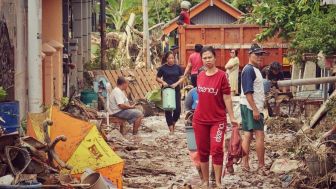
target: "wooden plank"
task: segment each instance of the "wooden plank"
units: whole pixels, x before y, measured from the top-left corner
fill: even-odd
[[[148,81],[147,81],[145,76],[142,71],[143,70],[137,69],[136,72],[137,72],[137,76],[141,82],[143,86],[145,89],[146,92],[145,96],[149,91],[153,90],[150,88],[150,85]]]
[[[142,94],[142,98],[144,98],[147,92],[147,91],[141,79],[140,79],[138,74],[137,73],[133,73],[135,74],[136,84],[140,89]]]
[[[155,85],[155,89],[156,88],[162,87],[161,86],[156,80],[157,71],[155,70],[151,70],[153,74],[153,83],[152,83],[154,87]]]
[[[150,85],[150,79],[146,77],[150,77],[151,76],[144,74],[147,72],[142,71],[145,69],[138,69],[137,71],[138,75],[141,79],[143,82],[145,86],[145,87],[149,88],[146,90],[151,91],[152,89],[152,87]]]
[[[141,97],[143,97],[146,92],[145,88],[144,90],[142,84],[136,72],[133,71],[135,70],[125,70],[125,72],[124,70],[125,74],[130,75],[134,75],[134,80],[135,78],[134,85],[135,85],[137,89],[138,88],[141,90],[137,92],[139,92]]]
[[[150,69],[142,69],[143,77],[147,80],[148,84],[151,89],[152,90],[156,89],[156,87],[154,81],[156,77],[156,75],[154,78],[153,74]]]
[[[110,83],[112,88],[116,87],[117,85],[116,86],[116,81],[113,77],[110,71],[108,70],[106,70],[105,73],[105,75],[108,79]]]
[[[134,83],[133,81],[129,83],[129,88],[130,88],[132,93],[133,93],[136,98],[134,99],[138,99],[141,98],[142,94],[136,83]],[[123,76],[127,77],[129,75],[128,71],[124,70],[120,72],[124,75]]]
[[[134,81],[133,80],[133,84],[138,94],[139,98],[139,99],[143,99],[144,97],[144,91],[142,91],[138,82],[137,79]]]
[[[157,71],[155,70],[151,70],[152,74],[153,72],[153,78],[152,76],[153,80],[153,84],[156,88],[160,86],[158,82],[156,80]]]
[[[134,100],[139,98],[139,95],[137,91],[134,86],[134,84],[130,82],[129,85],[128,89],[126,90],[127,94],[131,94],[131,95],[133,99]],[[126,77],[128,76],[127,73],[123,73],[121,70],[117,70],[117,75],[120,76]]]
[[[116,87],[117,85],[117,80],[118,76],[115,70],[110,70],[110,73],[114,81],[115,85]]]

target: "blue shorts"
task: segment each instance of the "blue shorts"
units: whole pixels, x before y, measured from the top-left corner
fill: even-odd
[[[136,109],[125,109],[127,110],[122,110],[114,114],[113,115],[113,116],[123,119],[127,120],[130,124],[135,122],[136,118],[137,120],[138,118],[143,116],[142,112],[140,110]]]

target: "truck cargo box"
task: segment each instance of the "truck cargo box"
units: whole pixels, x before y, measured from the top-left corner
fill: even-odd
[[[201,44],[204,46],[213,46],[216,50],[216,66],[223,70],[230,57],[230,48],[238,49],[238,55],[240,62],[240,69],[242,69],[244,65],[248,63],[248,51],[252,43],[256,41],[256,36],[264,29],[256,25],[240,24],[224,24],[222,25],[191,25],[184,27],[180,26],[178,29],[179,47],[179,57],[180,63],[184,68],[187,63],[189,55],[194,52],[194,48],[195,44]],[[284,71],[289,71],[288,61],[283,58],[287,50],[287,44],[278,38],[273,38],[267,41],[259,43],[268,53],[268,55],[264,56],[260,69],[268,65],[274,61],[280,62],[283,66]]]

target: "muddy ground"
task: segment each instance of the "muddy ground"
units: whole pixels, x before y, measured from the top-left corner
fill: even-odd
[[[165,120],[164,116],[155,116],[145,118],[140,133],[135,137],[131,135],[131,126],[127,127],[129,131],[125,136],[122,136],[117,129],[111,129],[109,137],[109,143],[114,150],[125,160],[125,165],[123,182],[126,189],[133,188],[187,188],[183,185],[190,184],[193,188],[197,188],[200,181],[197,172],[190,159],[187,144],[183,115],[181,115],[174,135],[170,135]],[[292,160],[295,164],[293,169],[285,172],[281,171],[276,173],[270,172],[268,176],[261,176],[256,173],[257,167],[257,159],[255,151],[255,142],[252,143],[250,161],[251,169],[250,173],[243,172],[239,165],[234,165],[235,173],[225,175],[223,179],[223,185],[227,188],[325,188],[335,188],[331,183],[336,183],[336,179],[335,168],[327,175],[312,175],[311,171],[307,166],[307,156],[316,155],[316,149],[311,149],[315,140],[334,125],[333,121],[324,120],[321,127],[312,132],[298,136],[296,133],[303,125],[305,121],[300,117],[286,117],[268,118],[266,122],[266,136],[265,141],[266,149],[266,153],[265,157],[266,167],[270,168],[275,161],[282,160],[286,162],[280,165],[280,170],[284,168],[291,169],[292,165],[286,164]],[[230,129],[229,127],[225,137],[229,139],[230,133]],[[335,145],[332,154],[335,163]],[[327,166],[336,167],[332,163]]]

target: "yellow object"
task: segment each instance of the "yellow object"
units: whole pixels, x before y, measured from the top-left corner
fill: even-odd
[[[288,67],[292,65],[292,63],[293,63],[295,62],[290,62],[288,58],[287,57],[283,57],[283,67]]]
[[[35,137],[42,142],[44,142],[42,127],[42,122],[48,118],[53,121],[53,125],[49,127],[49,134],[52,141],[58,136],[63,135],[67,137],[67,141],[58,143],[55,149],[60,158],[66,163],[74,167],[70,172],[72,175],[79,178],[86,168],[90,168],[100,173],[105,177],[112,181],[118,188],[122,188],[122,173],[124,166],[124,162],[109,146],[102,137],[95,126],[90,123],[73,117],[61,111],[56,107],[52,107],[49,111],[41,114],[28,114],[27,134],[30,136]],[[60,171],[69,173],[68,169]]]
[[[70,158],[67,163],[75,168],[71,170],[71,174],[76,174],[83,173],[88,167],[94,170],[100,169],[108,166],[114,164],[122,163],[124,161],[114,152],[113,152],[98,131],[96,127],[93,127],[89,133],[84,139],[75,151]]]

